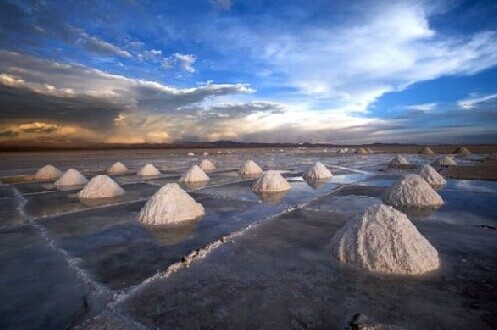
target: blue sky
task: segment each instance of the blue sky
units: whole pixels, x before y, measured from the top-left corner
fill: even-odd
[[[448,143],[497,143],[497,1],[278,1],[249,0],[89,1],[5,0],[0,3],[0,139],[14,142],[36,140],[123,142],[211,141],[225,139],[246,141],[360,143],[383,142]]]

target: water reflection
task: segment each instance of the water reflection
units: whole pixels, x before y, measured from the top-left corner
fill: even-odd
[[[289,191],[288,189],[288,191],[274,192],[254,192],[261,201],[265,203],[275,204],[280,203],[282,199]]]
[[[191,236],[195,231],[202,217],[192,220],[182,221],[181,223],[165,225],[153,226],[143,226],[154,238],[154,239],[167,246],[170,246],[178,243]]]

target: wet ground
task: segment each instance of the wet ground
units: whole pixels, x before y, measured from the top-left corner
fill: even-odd
[[[50,182],[35,182],[25,178],[8,178],[0,189],[0,329],[103,329],[292,328],[341,329],[358,327],[354,320],[409,329],[492,329],[497,322],[497,181],[450,179],[440,193],[446,203],[440,209],[427,212],[405,211],[418,229],[439,252],[442,268],[423,277],[375,275],[335,262],[327,251],[329,240],[344,223],[373,203],[380,201],[385,188],[411,169],[388,169],[391,154],[356,155],[352,154],[334,154],[320,150],[292,150],[276,151],[224,150],[208,156],[219,168],[207,174],[212,178],[206,185],[182,186],[207,210],[204,218],[178,225],[148,227],[136,222],[135,217],[147,199],[164,184],[177,181],[185,169],[201,160],[202,156],[188,157],[186,151],[121,151],[57,153],[5,154],[0,162],[0,176],[30,175],[48,162],[62,169],[76,168],[89,177],[102,172],[116,160],[130,167],[130,174],[112,177],[127,191],[122,197],[82,203],[76,196],[81,186],[59,191]],[[286,193],[258,195],[249,190],[254,180],[239,177],[235,171],[245,160],[252,158],[265,169],[280,169],[293,188]],[[328,183],[310,184],[301,179],[301,172],[315,161],[321,161],[335,174]],[[163,172],[161,176],[147,178],[136,176],[136,172],[144,163],[152,163]],[[485,155],[457,156],[458,161],[466,166],[478,166]],[[407,155],[414,164],[429,163],[438,156]]]

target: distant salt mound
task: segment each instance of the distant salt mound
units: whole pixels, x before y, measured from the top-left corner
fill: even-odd
[[[364,148],[360,147],[354,152],[357,154],[368,154],[368,151]]]
[[[437,188],[444,186],[446,183],[446,181],[443,176],[438,173],[434,168],[427,164],[425,164],[421,169],[419,173],[419,175],[429,183],[432,187]]]
[[[124,164],[120,162],[117,162],[115,163],[107,169],[107,173],[113,175],[122,174],[128,172],[128,169]]]
[[[238,174],[243,177],[247,177],[259,175],[263,172],[263,169],[256,163],[252,160],[247,160],[241,167],[238,171]]]
[[[264,172],[260,178],[254,183],[252,187],[252,191],[257,192],[277,192],[286,191],[291,189],[291,185],[284,179],[278,171],[270,170]]]
[[[78,171],[74,169],[69,169],[53,184],[57,187],[62,187],[75,186],[84,185],[88,183],[88,179],[84,176]]]
[[[210,179],[206,173],[198,166],[197,165],[193,165],[180,179],[180,181],[185,182],[197,182],[206,181],[210,180]]]
[[[443,201],[440,195],[419,175],[411,174],[393,183],[393,185],[388,188],[383,197],[383,200],[386,204],[402,208],[436,208],[442,205]]]
[[[409,162],[406,158],[401,155],[398,155],[392,159],[389,164],[390,166],[407,165],[409,164]]]
[[[209,153],[208,152],[204,152],[203,155],[205,157],[209,155]]]
[[[161,172],[152,164],[146,164],[138,171],[137,175],[140,176],[157,176],[161,175]]]
[[[332,176],[330,170],[325,167],[322,163],[318,162],[317,162],[305,172],[302,177],[306,180],[309,181],[322,181],[329,180]]]
[[[459,147],[452,153],[457,154],[469,154],[471,153],[467,148],[463,147],[459,146],[461,147]]]
[[[342,154],[347,152],[344,148],[340,148],[337,150],[337,154],[338,153]]]
[[[451,157],[447,155],[445,155],[435,160],[432,164],[432,165],[437,166],[448,166],[457,165],[456,161]]]
[[[106,198],[115,197],[124,194],[124,190],[114,181],[110,177],[106,175],[97,175],[91,179],[87,185],[78,193],[78,197],[83,198]]]
[[[35,180],[50,180],[57,179],[62,176],[62,172],[55,167],[51,165],[45,165],[45,166],[38,170],[34,176]]]
[[[193,220],[205,214],[203,206],[195,201],[190,195],[180,188],[179,184],[171,183],[166,185],[156,192],[146,203],[137,216],[137,220],[146,225],[162,225],[176,223],[188,220]]]
[[[493,153],[493,154],[488,155],[486,159],[489,160],[497,160],[497,153]]]
[[[214,164],[209,160],[207,159],[203,159],[199,165],[200,168],[204,171],[211,171],[215,169],[216,168]]]
[[[425,147],[418,153],[423,154],[434,154],[434,153],[431,148],[427,147]]]
[[[374,153],[374,151],[370,148],[368,148],[366,149],[369,154]]]
[[[353,265],[376,273],[400,275],[420,275],[439,268],[440,262],[437,251],[429,242],[416,228],[407,217],[407,216],[391,207],[378,203],[367,208],[363,214],[355,217],[338,230],[331,240],[330,247],[333,257],[344,263]]]
[[[195,153],[191,152],[187,153],[187,157],[188,156],[192,157],[195,156]]]

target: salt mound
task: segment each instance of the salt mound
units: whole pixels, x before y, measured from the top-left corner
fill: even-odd
[[[209,160],[207,159],[203,159],[199,165],[199,166],[202,170],[207,171],[214,170],[216,168],[214,164]]]
[[[419,173],[419,175],[433,187],[436,188],[440,187],[446,184],[446,181],[443,176],[438,173],[434,168],[429,165],[425,164],[422,168]]]
[[[78,197],[83,198],[102,198],[115,197],[124,194],[124,190],[114,181],[106,175],[97,175],[91,179],[87,185],[78,193]]]
[[[311,181],[321,181],[330,179],[332,176],[331,172],[321,163],[320,162],[316,162],[313,166],[308,169],[306,173],[304,173],[302,177],[306,180]]]
[[[345,149],[341,148],[339,148],[337,152],[338,153],[346,153],[347,151]]]
[[[459,147],[452,153],[457,154],[469,154],[471,153],[467,148],[463,147]]]
[[[387,204],[397,207],[408,208],[424,207],[429,208],[435,208],[440,206],[444,203],[441,197],[420,175],[411,174],[397,181],[391,186],[388,188],[383,197],[383,201]]]
[[[207,181],[210,179],[206,173],[198,166],[197,165],[193,165],[180,179],[180,181],[187,182],[194,182]]]
[[[147,202],[137,216],[137,220],[147,225],[161,225],[181,222],[182,221],[195,219],[205,214],[203,206],[195,201],[190,195],[180,188],[179,184],[173,183],[169,183],[156,192]]]
[[[128,169],[124,164],[120,162],[117,162],[115,163],[107,169],[108,174],[122,174],[127,172],[128,170]]]
[[[330,244],[332,255],[341,262],[357,266],[373,272],[403,275],[418,275],[439,268],[440,263],[437,251],[424,236],[422,236],[406,215],[384,204],[378,203],[368,208],[361,216],[357,216],[345,224],[333,237]]]
[[[389,165],[405,165],[409,164],[408,160],[404,157],[402,155],[398,155],[390,161]]]
[[[252,191],[259,192],[275,192],[286,191],[291,189],[291,185],[284,179],[278,171],[270,170],[264,172],[260,178],[256,181],[252,187]]]
[[[456,161],[454,159],[447,155],[444,155],[433,162],[432,165],[439,166],[446,166],[457,165]]]
[[[251,176],[260,175],[263,171],[263,170],[258,164],[251,160],[247,160],[238,171],[238,174],[243,177],[244,176]]]
[[[204,152],[203,155],[205,157],[209,155],[209,153],[208,152]]]
[[[191,152],[187,153],[187,157],[188,156],[192,157],[195,156],[195,153]]]
[[[374,153],[374,151],[370,148],[368,148],[366,149],[368,153]]]
[[[142,176],[156,176],[161,175],[161,173],[154,165],[150,164],[147,164],[141,168],[138,172],[137,175]]]
[[[368,152],[365,148],[359,147],[356,151],[355,153],[358,154],[368,154]]]
[[[55,167],[51,165],[45,165],[45,166],[38,170],[34,176],[35,180],[48,180],[57,179],[62,176],[62,172]]]
[[[88,179],[84,176],[78,171],[74,169],[69,169],[53,184],[57,187],[75,186],[88,184]]]
[[[423,154],[434,154],[434,153],[431,148],[427,147],[425,147],[418,153]]]

